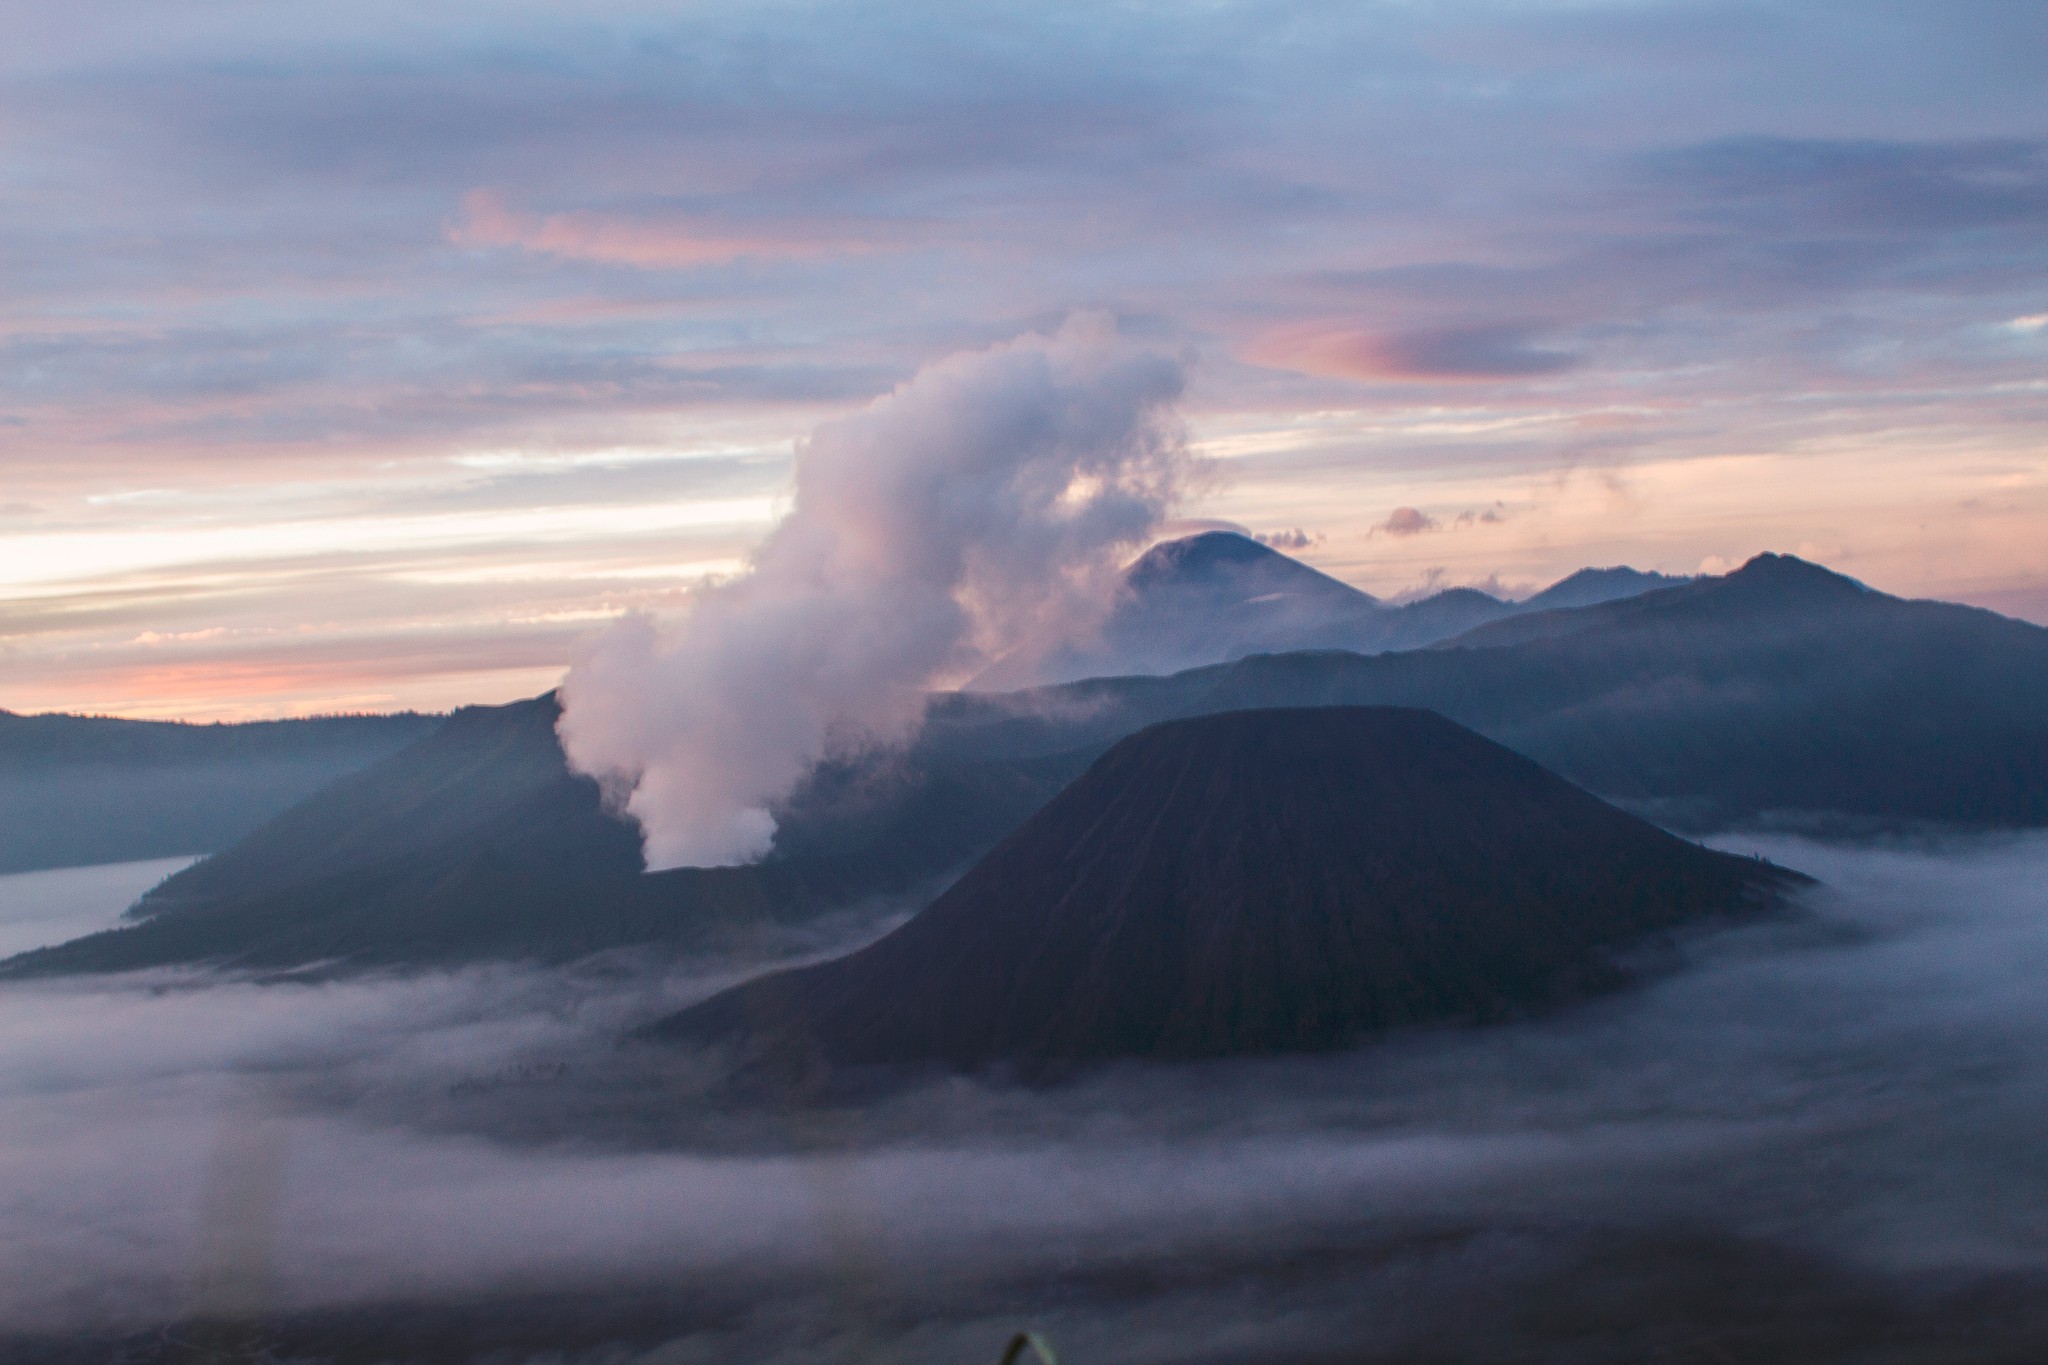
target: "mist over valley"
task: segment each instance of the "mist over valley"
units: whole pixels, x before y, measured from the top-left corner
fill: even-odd
[[[291,985],[162,973],[10,985],[0,1115],[9,1137],[5,1316],[18,1349],[54,1360],[152,1352],[151,1323],[213,1310],[254,1317],[275,1351],[423,1360],[545,1350],[608,1359],[830,1357],[859,1343],[904,1360],[988,1355],[1023,1321],[1073,1350],[1128,1360],[1468,1350],[1494,1359],[1618,1358],[1647,1344],[1753,1350],[1763,1358],[1859,1359],[1888,1342],[1985,1358],[2038,1340],[2044,1194],[2031,1136],[2048,1116],[2037,977],[2048,948],[2048,846],[2034,835],[1858,849],[1758,836],[1728,842],[1820,878],[1801,915],[1685,943],[1685,967],[1599,1003],[1501,1028],[1427,1031],[1333,1058],[1114,1068],[1048,1091],[945,1080],[865,1104],[759,1105],[717,1101],[662,1049],[615,1047],[617,1034],[742,974],[608,966],[563,974],[508,967]]]

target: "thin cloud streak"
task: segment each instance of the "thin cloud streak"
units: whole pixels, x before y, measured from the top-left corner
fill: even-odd
[[[731,235],[711,226],[670,218],[635,218],[584,212],[541,215],[512,211],[497,192],[476,189],[463,197],[463,217],[449,232],[450,241],[465,247],[510,247],[566,259],[666,270],[726,264],[742,259],[852,253],[869,249],[869,244],[854,239],[812,240],[772,235]]]

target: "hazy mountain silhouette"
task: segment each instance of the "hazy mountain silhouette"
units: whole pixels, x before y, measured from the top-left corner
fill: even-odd
[[[1250,653],[1308,647],[1337,647],[1388,611],[1375,598],[1248,537],[1216,530],[1153,546],[1126,570],[1121,597],[1095,641],[1028,645],[990,665],[971,684],[979,690],[1001,690],[1091,676],[1173,672]]]
[[[337,779],[402,748],[438,727],[442,717],[406,713],[203,725],[58,714],[20,715],[0,710],[0,873],[218,851],[237,841],[258,825]]]
[[[1692,577],[1641,571],[1625,566],[1581,569],[1540,592],[1516,604],[1519,611],[1535,611],[1592,606],[1694,581]]]
[[[1734,573],[1588,607],[1540,611],[1493,623],[1432,649],[1364,656],[1340,651],[1259,656],[1170,676],[1103,679],[1015,694],[947,694],[934,698],[923,733],[908,751],[829,766],[786,804],[774,854],[760,866],[638,876],[633,832],[604,815],[595,785],[569,774],[553,734],[553,700],[459,712],[441,733],[328,790],[231,849],[174,878],[144,907],[163,910],[141,925],[12,960],[7,972],[100,970],[206,959],[285,967],[334,957],[355,965],[516,957],[554,960],[624,944],[697,942],[759,918],[802,917],[858,898],[926,887],[979,857],[1118,739],[1165,719],[1275,706],[1392,705],[1429,707],[1660,823],[1692,831],[1787,817],[1998,828],[2048,824],[2048,629],[1951,604],[1899,600],[1797,559],[1764,555]]]
[[[645,1030],[669,1041],[738,1042],[744,1055],[776,1065],[1006,1067],[1030,1077],[1115,1057],[1185,1060],[1335,1048],[1387,1029],[1455,1020],[1492,1021],[1609,988],[1626,979],[1611,954],[1647,935],[1715,916],[1751,912],[1804,879],[1766,864],[1701,849],[1608,805],[1507,749],[1429,712],[1392,707],[1246,711],[1161,724],[1121,741],[930,906],[886,937],[848,956],[749,981]]]
[[[1128,568],[1119,601],[1092,641],[1029,645],[995,662],[971,683],[976,690],[995,691],[1113,675],[1165,674],[1256,654],[1321,649],[1376,652],[1420,647],[1519,612],[1606,601],[1683,581],[1623,568],[1582,570],[1525,602],[1510,602],[1472,588],[1453,588],[1400,605],[1381,601],[1241,534],[1213,531],[1155,545]]]
[[[129,912],[140,923],[16,957],[5,965],[10,973],[123,970],[169,962],[212,961],[248,968],[290,968],[318,962],[358,967],[499,957],[563,960],[626,944],[712,944],[725,932],[808,916],[874,895],[902,892],[951,872],[1021,821],[1093,755],[1066,755],[991,763],[907,761],[882,773],[822,771],[786,813],[785,848],[763,866],[642,873],[637,830],[606,812],[596,783],[569,770],[554,733],[559,707],[552,694],[528,702],[458,710],[432,735],[280,815],[240,845],[171,876]]]
[[[1496,622],[1428,649],[1366,657],[1332,652],[1261,656],[1164,678],[1099,680],[1002,699],[948,697],[934,708],[921,747],[1016,756],[1106,744],[1162,718],[1274,705],[1388,704],[1427,706],[1514,748],[1603,796],[1629,802],[1688,828],[1712,828],[1787,812],[1824,812],[1877,821],[1925,821],[1985,827],[2048,825],[2048,629],[1972,607],[1895,598],[1794,557],[1763,554],[1733,573],[1584,608],[1535,612]]]

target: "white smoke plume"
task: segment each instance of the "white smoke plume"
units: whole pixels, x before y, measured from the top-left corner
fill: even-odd
[[[1190,460],[1174,408],[1185,378],[1179,360],[1120,340],[1108,318],[1076,316],[1050,336],[1033,335],[933,364],[862,412],[823,424],[796,451],[794,505],[755,552],[745,575],[704,589],[674,625],[631,617],[599,636],[565,679],[560,734],[573,766],[629,793],[624,807],[642,826],[648,868],[744,863],[768,851],[776,828],[770,809],[826,754],[904,738],[918,724],[927,687],[964,675],[1018,640],[1080,625],[1104,608],[1117,562],[1146,539],[1178,496]]]

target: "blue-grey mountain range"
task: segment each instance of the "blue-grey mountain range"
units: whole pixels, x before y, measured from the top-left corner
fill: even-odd
[[[934,696],[923,732],[907,749],[823,767],[784,805],[775,850],[757,866],[641,873],[636,832],[606,812],[596,784],[569,771],[554,737],[554,698],[464,710],[411,746],[327,787],[227,850],[175,876],[137,906],[137,924],[9,961],[9,974],[102,970],[201,961],[270,969],[366,967],[502,959],[558,961],[623,946],[700,944],[762,921],[801,919],[877,896],[929,895],[1026,820],[1118,739],[1165,719],[1274,706],[1395,705],[1432,709],[1669,828],[1696,831],[1777,819],[2006,829],[2048,823],[2048,630],[1967,606],[1897,599],[1795,558],[1765,555],[1732,573],[1587,606],[1521,612],[1427,648],[1370,655],[1332,650],[1259,655],[1161,677],[1105,678],[1008,694],[965,692]]]

